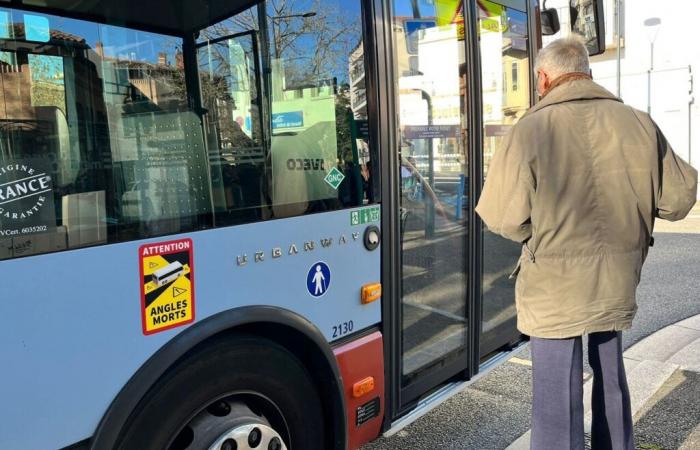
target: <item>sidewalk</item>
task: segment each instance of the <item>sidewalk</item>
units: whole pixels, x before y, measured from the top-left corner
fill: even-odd
[[[675,222],[671,222],[664,220],[657,219],[655,223],[654,231],[662,233],[700,233],[700,202],[698,202],[685,219]]]
[[[635,428],[636,445],[638,449],[657,450],[691,450],[700,449],[700,314],[661,329],[637,343],[624,352],[624,359],[630,391]],[[591,415],[590,406],[592,380],[588,379],[584,385],[585,425],[587,431],[590,430]],[[528,431],[509,446],[506,450],[529,450],[530,432]]]

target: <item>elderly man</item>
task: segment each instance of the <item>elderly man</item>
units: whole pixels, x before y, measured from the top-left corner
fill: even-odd
[[[589,359],[593,372],[592,449],[635,449],[629,394],[622,360],[621,331],[630,328],[637,308],[635,297],[642,267],[651,244],[655,217],[674,221],[685,217],[696,201],[697,172],[674,154],[663,134],[648,115],[623,104],[621,100],[591,80],[587,50],[577,38],[557,39],[540,52],[536,64],[540,101],[513,127],[493,161],[476,210],[491,231],[523,244],[516,286],[518,329],[531,337],[533,377],[532,450],[584,449],[582,386],[582,335],[588,335]]]

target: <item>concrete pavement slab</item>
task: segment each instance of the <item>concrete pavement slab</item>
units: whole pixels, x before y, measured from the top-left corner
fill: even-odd
[[[700,339],[697,339],[689,344],[672,356],[669,360],[669,362],[679,365],[682,369],[696,372],[700,372]]]
[[[530,445],[531,431],[529,430],[522,435],[515,441],[506,448],[506,450],[530,450]]]
[[[655,223],[654,231],[661,233],[700,233],[700,206],[696,205],[683,220],[672,222],[664,220],[657,220]]]
[[[679,448],[679,450],[697,450],[700,446],[700,425],[695,427],[695,428],[684,442]]]
[[[644,339],[625,352],[625,357],[638,360],[666,361],[681,349],[695,340],[700,338],[700,330],[682,327],[677,325],[671,325],[660,330]]]
[[[654,394],[673,374],[678,369],[678,365],[652,360],[647,360],[640,362],[628,375],[628,383],[630,392],[632,411],[634,416]]]
[[[681,321],[676,324],[678,326],[691,329],[700,331],[700,315],[696,315],[694,316],[689,318]]]

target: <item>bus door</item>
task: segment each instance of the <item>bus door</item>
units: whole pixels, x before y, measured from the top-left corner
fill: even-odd
[[[473,157],[480,167],[474,167],[481,179],[477,185],[481,186],[488,175],[490,165],[505,136],[513,126],[525,113],[530,106],[534,96],[531,80],[533,43],[529,38],[528,28],[534,29],[534,24],[528,22],[527,0],[477,0],[477,32],[481,84],[480,93],[482,108],[479,122],[483,131]],[[516,328],[516,314],[514,300],[515,279],[509,278],[521,251],[520,245],[492,233],[484,227],[477,230],[480,260],[480,298],[477,303],[480,324],[478,350],[479,360],[483,361],[499,349],[519,341],[521,337]]]
[[[398,250],[399,286],[394,297],[394,352],[392,372],[396,397],[394,418],[412,409],[429,393],[451,381],[459,382],[478,372],[481,365],[493,355],[509,349],[522,338],[516,329],[513,280],[508,279],[521,251],[518,246],[484,230],[473,210],[490,162],[504,135],[530,106],[532,99],[530,29],[535,27],[528,20],[526,0],[476,1],[447,0],[432,2],[417,0],[391,0],[391,24],[394,59],[393,82],[397,100],[397,161],[398,204],[395,212],[400,229],[398,242],[393,243]]]
[[[469,359],[468,292],[468,241],[470,200],[467,195],[468,175],[465,98],[466,53],[463,19],[458,18],[461,2],[429,2],[413,0],[392,0],[391,24],[394,53],[394,68],[398,115],[398,199],[399,245],[400,274],[396,308],[399,352],[398,367],[394,375],[399,392],[399,410],[409,408],[424,394],[450,378],[466,371]]]

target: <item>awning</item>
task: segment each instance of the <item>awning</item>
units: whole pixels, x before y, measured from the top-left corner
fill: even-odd
[[[8,1],[0,1],[0,7],[18,8],[78,19],[180,36],[199,30],[232,16],[259,2],[255,0],[12,0]]]

